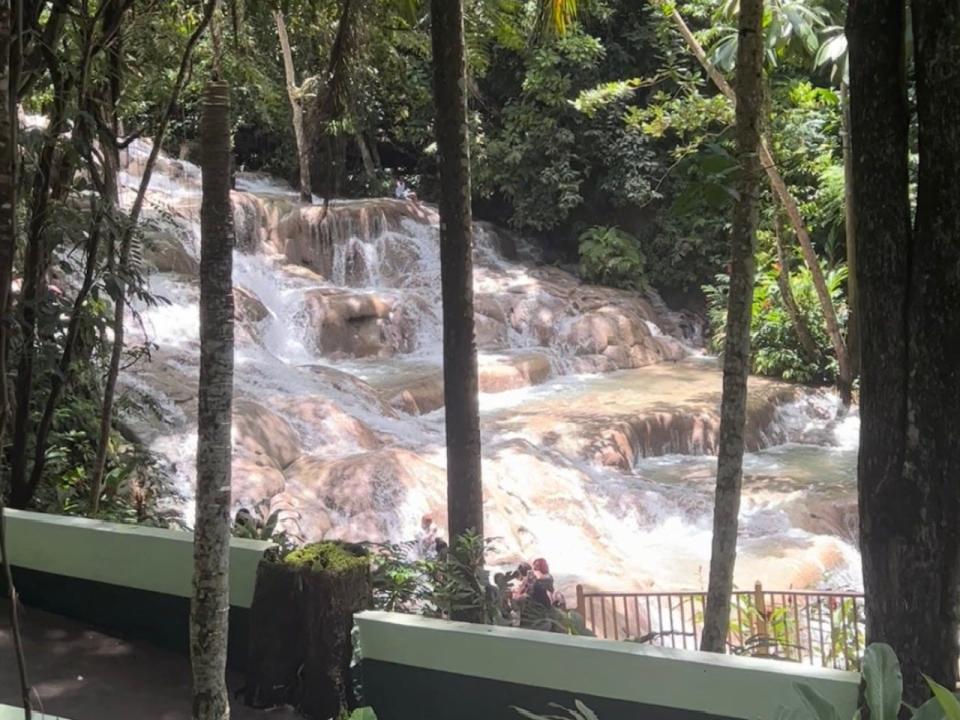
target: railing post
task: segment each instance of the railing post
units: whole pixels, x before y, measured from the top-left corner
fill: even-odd
[[[586,622],[586,612],[584,592],[583,586],[580,584],[576,584],[576,611]]]
[[[769,655],[768,636],[767,615],[762,584],[758,579],[755,584],[755,596],[756,624],[756,634],[760,644],[756,653],[758,655]]]

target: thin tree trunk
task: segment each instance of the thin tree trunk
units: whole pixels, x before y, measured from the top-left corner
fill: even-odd
[[[474,332],[471,191],[465,68],[466,59],[462,0],[431,0],[431,9],[436,127],[441,191],[439,200],[443,321],[444,389],[447,456],[447,493],[449,533],[451,544],[468,532],[483,535],[483,504],[477,358]],[[454,612],[454,618],[474,620],[474,615]]]
[[[703,651],[724,652],[726,646],[737,542],[747,397],[747,382],[750,366],[750,331],[755,270],[755,250],[759,187],[762,170],[757,150],[760,146],[761,116],[763,105],[763,41],[762,32],[763,0],[740,0],[736,82],[736,147],[739,164],[738,198],[734,206],[731,236],[731,267],[724,355],[723,387],[710,573],[701,645]]]
[[[375,182],[376,178],[376,167],[372,156],[364,138],[362,133],[357,131],[354,136],[355,142],[360,153],[366,178],[371,183]]]
[[[230,192],[231,151],[229,85],[213,79],[205,90],[200,132],[202,151],[201,264],[200,330],[201,350],[198,407],[198,429],[193,598],[191,614],[191,661],[193,673],[193,716],[195,720],[220,720],[229,718],[229,704],[225,681],[229,601],[229,566],[231,478],[231,420],[233,387],[234,305],[232,286],[232,256],[235,240]]]
[[[32,423],[31,416],[34,385],[34,369],[36,354],[38,313],[47,290],[44,262],[52,172],[55,160],[59,136],[64,129],[66,108],[65,91],[61,76],[54,72],[54,108],[34,178],[30,201],[31,212],[28,228],[20,301],[21,329],[21,344],[15,392],[15,409],[10,464],[10,505],[15,508],[25,508],[32,497],[27,478],[28,442]]]
[[[188,40],[178,70],[178,74],[156,133],[151,150],[145,165],[142,178],[120,241],[120,255],[116,277],[117,292],[112,322],[113,342],[108,370],[105,380],[99,432],[98,448],[91,480],[91,512],[95,515],[98,511],[111,433],[113,404],[124,344],[124,322],[127,290],[124,278],[129,262],[136,225],[143,207],[153,170],[163,142],[168,125],[176,110],[179,97],[188,75],[193,49],[210,23],[218,0],[207,0],[200,23]]]
[[[819,350],[795,298],[790,280],[790,271],[791,265],[789,252],[786,248],[782,235],[782,229],[778,218],[774,233],[780,269],[777,276],[777,280],[784,306],[790,319],[804,355],[808,361],[816,361],[819,355]]]
[[[920,161],[915,230],[910,227],[908,152],[910,115],[904,57],[905,7],[895,0],[851,0],[847,17],[850,64],[851,119],[861,341],[861,437],[857,479],[868,642],[889,642],[900,658],[904,676],[904,700],[915,705],[930,695],[922,671],[952,689],[957,679],[957,609],[960,597],[960,439],[955,432],[960,404],[960,374],[956,361],[960,340],[956,317],[960,307],[960,209],[956,200],[960,191],[960,128],[954,122],[960,110],[960,79],[956,74],[960,32],[960,6],[955,2],[914,0],[912,7]]]
[[[6,371],[10,329],[13,323],[9,314],[10,306],[10,291],[17,236],[16,209],[17,204],[16,179],[17,135],[18,125],[16,92],[16,81],[12,74],[11,55],[14,49],[11,40],[12,29],[11,25],[12,17],[10,0],[0,0],[0,364],[3,370],[0,381],[0,441],[5,434],[9,409],[9,385]]]
[[[13,320],[9,317],[10,295],[13,261],[16,250],[16,204],[17,132],[18,126],[16,89],[18,84],[12,56],[15,51],[12,41],[12,29],[13,15],[10,0],[0,0],[0,385],[0,448],[5,438],[9,401],[7,370],[8,332]],[[4,498],[0,491],[0,564],[8,591],[10,607],[9,611],[15,658],[17,665],[21,704],[26,720],[32,719],[31,691],[28,679],[19,618],[19,601],[7,552]]]
[[[850,135],[850,109],[849,88],[845,82],[840,83],[841,118],[842,124],[841,132],[845,182],[844,187],[845,229],[848,277],[847,284],[847,297],[848,311],[846,345],[849,360],[851,379],[857,379],[860,371],[860,350],[859,327],[856,239],[856,216],[853,198],[854,179]]]
[[[103,212],[98,210],[93,217],[93,226],[90,231],[87,245],[84,275],[81,285],[75,298],[60,358],[55,372],[51,373],[50,388],[35,435],[33,464],[26,492],[32,497],[40,483],[45,468],[47,441],[61,393],[70,377],[77,340],[81,327],[86,301],[94,283],[96,270],[99,258],[99,249],[101,234],[101,225],[105,222]]]
[[[292,118],[299,164],[300,188],[300,199],[307,204],[312,202],[309,147],[306,138],[304,126],[304,100],[301,94],[303,89],[297,86],[291,48],[283,16],[280,11],[273,11],[282,52],[288,96],[292,111]]]
[[[765,132],[760,134],[759,145],[760,160],[775,194],[786,212],[798,241],[805,263],[808,267],[825,321],[826,330],[838,362],[838,387],[842,396],[848,399],[853,377],[845,342],[840,329],[835,308],[817,255],[796,201],[779,172],[770,149],[772,145]],[[735,92],[723,75],[712,63],[680,14],[674,8],[671,12],[671,18],[690,49],[719,90],[732,102],[736,102]]]

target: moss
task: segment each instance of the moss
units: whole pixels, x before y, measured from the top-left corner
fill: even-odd
[[[291,552],[283,560],[284,564],[299,569],[308,569],[337,574],[347,573],[356,570],[367,567],[369,562],[367,556],[353,552],[351,548],[338,543],[330,542],[323,542],[306,545]]]

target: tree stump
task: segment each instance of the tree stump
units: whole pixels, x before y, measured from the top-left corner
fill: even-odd
[[[262,560],[258,568],[255,590],[250,616],[250,638],[245,703],[253,707],[269,707],[284,704],[292,705],[309,717],[321,720],[339,717],[350,705],[353,614],[369,606],[371,593],[369,561],[364,550],[358,546],[319,542],[297,550],[281,560]]]

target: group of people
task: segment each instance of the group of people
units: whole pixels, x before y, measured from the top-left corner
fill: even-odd
[[[508,594],[508,600],[515,606],[522,606],[529,603],[546,608],[566,609],[566,604],[563,595],[557,590],[546,559],[537,557],[532,563],[521,562],[516,570],[505,575],[500,574],[496,577],[497,585],[505,589]]]

